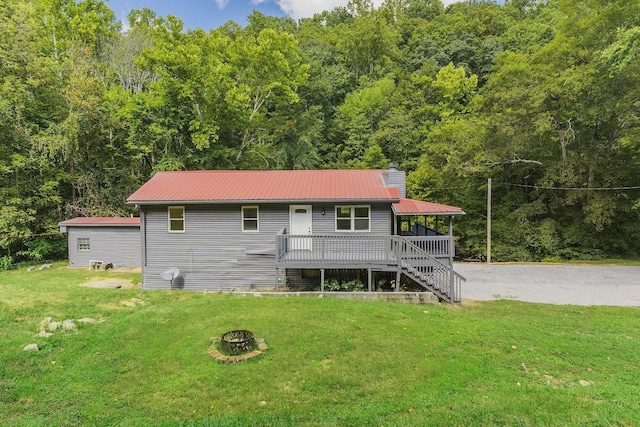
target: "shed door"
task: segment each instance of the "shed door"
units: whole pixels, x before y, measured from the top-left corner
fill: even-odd
[[[290,205],[290,234],[296,236],[309,236],[307,237],[291,238],[291,249],[296,250],[312,250],[312,205]]]

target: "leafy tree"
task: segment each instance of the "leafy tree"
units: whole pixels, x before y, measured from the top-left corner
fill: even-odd
[[[440,0],[384,0],[378,8],[372,0],[359,0],[300,21],[253,12],[244,28],[231,20],[214,31],[185,30],[179,18],[158,16],[150,9],[132,10],[124,33],[105,2],[97,0],[7,0],[0,4],[0,151],[0,242],[4,263],[58,253],[60,246],[44,239],[25,239],[26,234],[54,232],[58,221],[74,215],[121,215],[131,212],[123,200],[155,171],[212,168],[384,168],[388,160],[399,161],[408,174],[408,192],[412,197],[463,206],[468,215],[457,223],[458,247],[463,255],[483,258],[485,247],[486,178],[494,179],[494,258],[509,261],[640,254],[640,190],[609,190],[637,186],[639,175],[640,2],[629,0],[507,0],[503,6],[492,2],[459,2],[445,8]]]
[[[389,78],[386,78],[373,82],[368,86],[364,86],[357,91],[347,95],[345,102],[338,108],[338,125],[345,135],[345,139],[340,151],[339,164],[343,167],[353,166],[355,161],[363,156],[369,147],[369,141],[390,109],[392,96],[395,89],[395,82]]]
[[[393,63],[398,56],[397,45],[399,37],[397,31],[387,25],[383,17],[377,12],[360,15],[350,24],[342,24],[336,31],[336,46],[342,62],[346,64],[358,80],[361,76],[380,77],[390,71],[389,64]]]

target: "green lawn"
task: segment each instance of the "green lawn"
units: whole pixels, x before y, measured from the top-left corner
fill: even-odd
[[[423,306],[310,298],[274,298],[179,292],[141,291],[138,286],[130,289],[94,289],[77,286],[90,279],[119,277],[139,281],[139,275],[69,269],[58,263],[50,270],[3,272],[0,284],[0,425],[32,426],[249,425],[374,425],[379,426],[450,425],[635,425],[640,416],[638,371],[640,367],[640,311],[632,308],[556,306],[502,300],[461,306]],[[209,338],[239,328],[251,330],[271,347],[265,355],[240,365],[222,365],[208,357]],[[36,337],[40,322],[49,315],[58,321],[90,317],[101,322],[80,326],[77,332],[57,332],[49,338]],[[23,352],[24,345],[38,343],[40,352]],[[136,297],[146,304],[127,304]]]

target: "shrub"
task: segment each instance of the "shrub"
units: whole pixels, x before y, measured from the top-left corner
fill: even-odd
[[[0,257],[0,271],[4,271],[9,270],[13,267],[14,260],[13,262],[13,257],[9,256],[10,255],[6,255],[2,257]]]
[[[343,290],[351,292],[361,292],[365,290],[365,284],[359,280],[355,279],[357,280],[353,280],[342,283],[342,286]]]
[[[364,291],[366,288],[365,284],[361,281],[357,279],[341,282],[337,279],[326,279],[324,283],[324,287],[325,291],[333,292],[334,291],[359,292]]]

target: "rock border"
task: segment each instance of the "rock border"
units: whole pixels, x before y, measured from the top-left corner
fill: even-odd
[[[37,337],[48,338],[54,335],[53,332],[79,332],[76,323],[83,324],[94,324],[98,322],[95,319],[86,317],[79,319],[67,319],[60,322],[55,320],[51,317],[47,317],[39,323],[38,328],[39,331],[36,335]],[[29,344],[23,348],[23,351],[40,351],[38,344]]]
[[[223,355],[216,347],[216,343],[221,339],[218,337],[212,337],[211,339],[212,345],[208,348],[208,353],[213,359],[223,364],[238,364],[250,359],[256,358],[261,356],[269,349],[263,338],[256,339],[259,348],[251,352],[244,354],[232,356]]]

